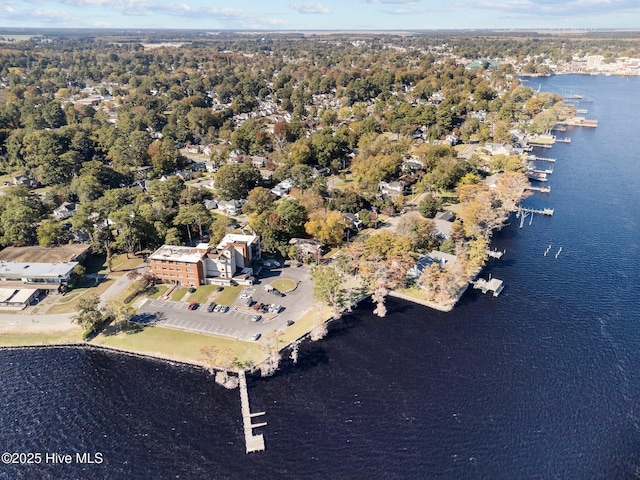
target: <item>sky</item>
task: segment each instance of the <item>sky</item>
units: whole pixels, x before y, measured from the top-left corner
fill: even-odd
[[[218,30],[381,30],[519,28],[550,28],[573,29],[596,28],[640,28],[640,0],[328,0],[316,1],[294,0],[23,0],[0,0],[0,27],[77,28],[165,28]]]

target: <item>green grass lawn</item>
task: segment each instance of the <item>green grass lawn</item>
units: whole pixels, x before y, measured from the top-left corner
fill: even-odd
[[[217,294],[214,298],[215,302],[222,305],[231,306],[236,299],[243,287],[240,285],[236,286],[225,286],[223,290]]]
[[[273,281],[271,283],[272,286],[281,292],[286,293],[295,290],[297,287],[297,283],[291,279],[285,278],[281,278]]]
[[[216,285],[203,285],[196,288],[196,291],[189,296],[189,301],[195,301],[201,304],[205,304],[208,300],[211,295],[216,291],[217,287]]]
[[[123,349],[134,352],[194,363],[202,363],[200,349],[209,346],[214,346],[221,350],[231,349],[235,357],[241,362],[246,362],[263,356],[260,345],[255,342],[244,342],[225,338],[192,333],[161,327],[149,327],[137,332],[125,331],[106,336],[100,333],[91,343]]]
[[[153,287],[152,291],[146,296],[151,299],[156,299],[165,294],[169,288],[169,286],[167,285],[158,285],[154,287]]]
[[[67,330],[56,332],[44,332],[24,333],[4,332],[0,337],[0,346],[20,346],[47,345],[67,343],[76,343],[82,341],[83,329],[78,327]]]
[[[188,287],[179,287],[172,293],[170,297],[172,301],[181,301],[184,296],[187,292],[188,291]]]

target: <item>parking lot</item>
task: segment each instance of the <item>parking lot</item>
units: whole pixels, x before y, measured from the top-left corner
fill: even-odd
[[[157,299],[148,299],[141,305],[132,321],[141,325],[152,325],[168,327],[196,333],[214,335],[246,341],[251,341],[256,334],[263,336],[272,331],[286,328],[288,324],[295,321],[310,308],[313,301],[312,285],[307,267],[286,266],[281,269],[268,271],[256,284],[244,287],[227,312],[207,312],[207,304],[200,304],[196,310],[188,310],[190,302],[187,297],[184,301],[173,301]],[[272,280],[282,277],[293,279],[297,284],[297,288],[281,297],[266,291],[264,287]],[[279,312],[259,312],[246,305],[250,299],[253,306],[257,303],[280,306]],[[252,321],[255,315],[261,315],[260,321]]]

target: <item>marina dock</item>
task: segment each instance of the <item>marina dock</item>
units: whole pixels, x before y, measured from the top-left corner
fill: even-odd
[[[479,279],[473,282],[473,288],[481,290],[484,295],[488,292],[492,292],[494,297],[496,297],[503,291],[504,287],[503,281],[495,278],[489,280]]]
[[[258,451],[265,451],[264,434],[253,435],[253,429],[267,425],[266,422],[256,424],[252,424],[252,418],[259,416],[265,415],[265,412],[251,413],[249,403],[245,372],[241,371],[239,374],[239,383],[241,402],[242,415],[243,419],[246,448],[246,454]]]

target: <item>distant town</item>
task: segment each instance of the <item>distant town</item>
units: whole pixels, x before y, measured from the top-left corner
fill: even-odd
[[[568,125],[592,128],[598,125],[579,104],[580,92],[541,93],[534,77],[558,74],[640,75],[640,36],[633,32],[551,33],[515,32],[395,34],[377,33],[269,34],[265,33],[147,32],[140,34],[94,30],[67,34],[63,31],[16,35],[0,31],[0,283],[0,346],[82,344],[194,363],[216,372],[220,383],[234,385],[226,372],[259,369],[265,376],[274,372],[285,350],[294,358],[301,338],[319,339],[327,333],[327,324],[370,296],[377,314],[384,317],[386,296],[393,295],[449,312],[491,257],[501,256],[490,248],[492,233],[505,226],[529,195],[550,190],[543,184],[550,171],[533,168],[532,146],[548,146],[565,139],[556,135]],[[477,284],[498,294],[502,285]]]

